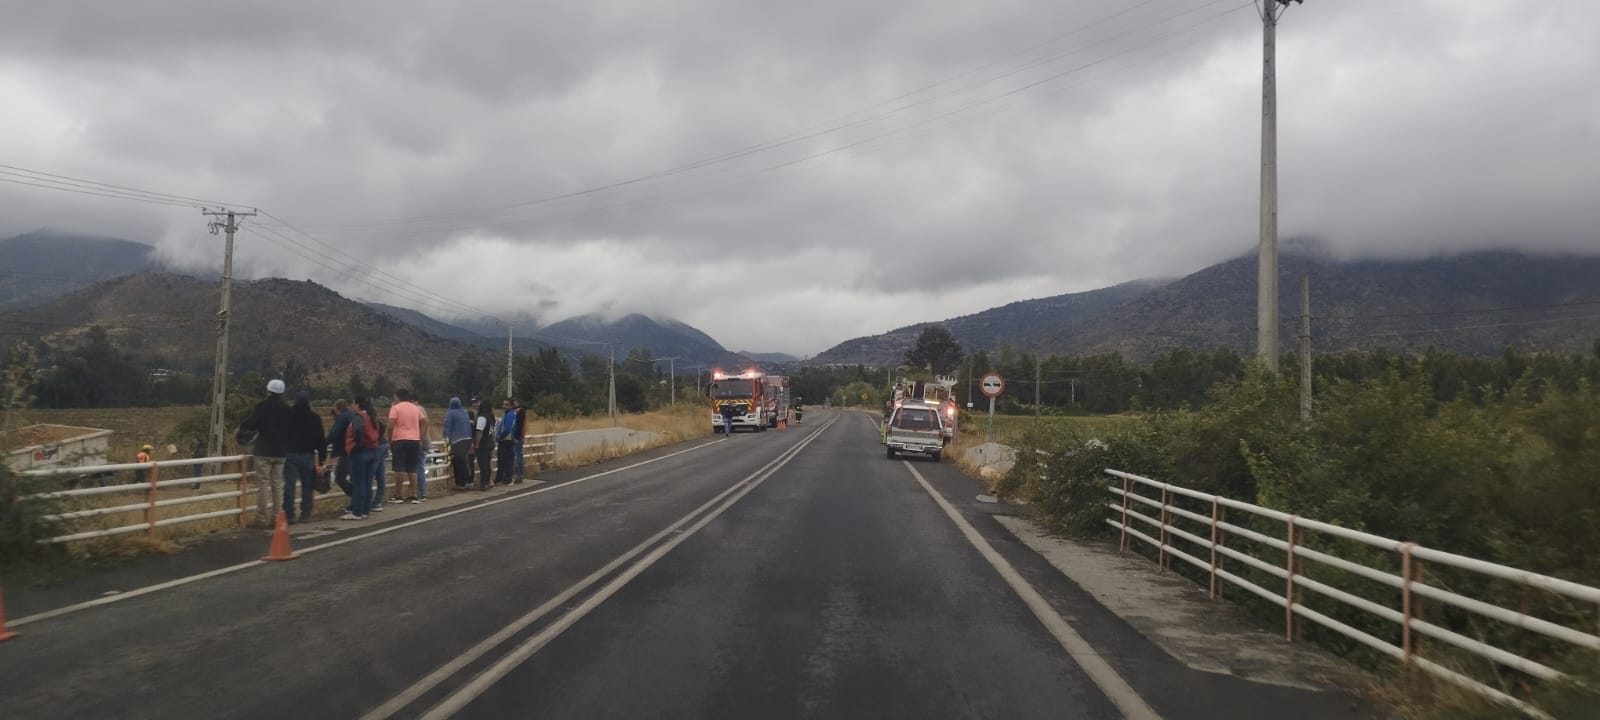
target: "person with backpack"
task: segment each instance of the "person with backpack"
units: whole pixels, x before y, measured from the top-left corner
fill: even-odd
[[[493,437],[497,423],[489,400],[482,400],[479,405],[474,427],[472,452],[476,458],[479,474],[475,490],[488,490],[491,483],[492,461],[496,445]]]
[[[358,397],[343,443],[347,457],[350,459],[352,488],[350,508],[340,519],[345,520],[366,520],[370,509],[372,485],[375,478],[378,455],[379,428],[375,418],[376,414],[369,400],[364,397]]]
[[[514,436],[518,413],[512,400],[508,398],[503,401],[503,415],[496,433],[498,444],[498,465],[495,480],[496,485],[512,485],[515,465],[516,440]]]
[[[327,450],[321,417],[311,408],[308,392],[299,391],[290,416],[290,429],[286,450],[283,507],[289,523],[306,522],[311,519],[317,479],[317,469],[325,462]],[[295,491],[297,483],[300,487],[301,505],[298,518],[295,511]]]
[[[257,511],[255,520],[258,527],[271,528],[275,519],[270,510],[280,507],[286,448],[290,434],[291,418],[290,408],[284,401],[285,383],[280,379],[272,379],[267,385],[267,396],[256,405],[251,415],[240,426],[235,439],[250,438],[257,492]]]

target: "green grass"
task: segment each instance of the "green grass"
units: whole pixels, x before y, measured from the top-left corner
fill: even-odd
[[[1130,422],[1136,415],[1117,415],[1045,416],[1037,419],[1030,415],[998,415],[994,417],[995,441],[1004,444],[1014,444],[1038,423],[1044,427],[1052,429],[1070,427],[1091,435],[1098,431],[1111,429],[1120,424]],[[987,413],[974,413],[971,431],[980,436],[986,432],[988,418]]]

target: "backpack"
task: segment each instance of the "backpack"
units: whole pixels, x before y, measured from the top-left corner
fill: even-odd
[[[377,425],[372,422],[365,411],[356,411],[353,415],[344,440],[345,450],[347,455],[358,449],[371,449],[378,447],[379,433]]]

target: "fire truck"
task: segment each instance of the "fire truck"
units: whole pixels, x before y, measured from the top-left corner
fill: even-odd
[[[958,382],[955,378],[942,376],[930,381],[900,379],[895,386],[889,412],[908,403],[922,405],[934,409],[941,414],[941,429],[944,444],[947,445],[954,440],[956,431],[958,407],[955,397],[954,389]]]
[[[728,373],[721,370],[714,370],[710,387],[712,428],[714,433],[732,432],[740,428],[750,428],[758,432],[764,431],[773,417],[769,395],[773,391],[765,381],[765,376],[754,368],[741,373]],[[733,415],[730,423],[725,422],[724,408],[732,406]]]

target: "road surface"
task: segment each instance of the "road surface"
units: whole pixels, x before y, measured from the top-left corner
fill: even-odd
[[[1345,699],[1190,671],[1155,648],[1005,532],[973,497],[976,487],[948,464],[885,459],[870,415],[812,411],[803,425],[782,431],[703,439],[590,468],[549,474],[545,486],[409,521],[375,524],[297,543],[300,561],[255,565],[27,623],[22,637],[0,645],[4,716],[18,718],[952,718],[1279,717],[1356,717]]]

